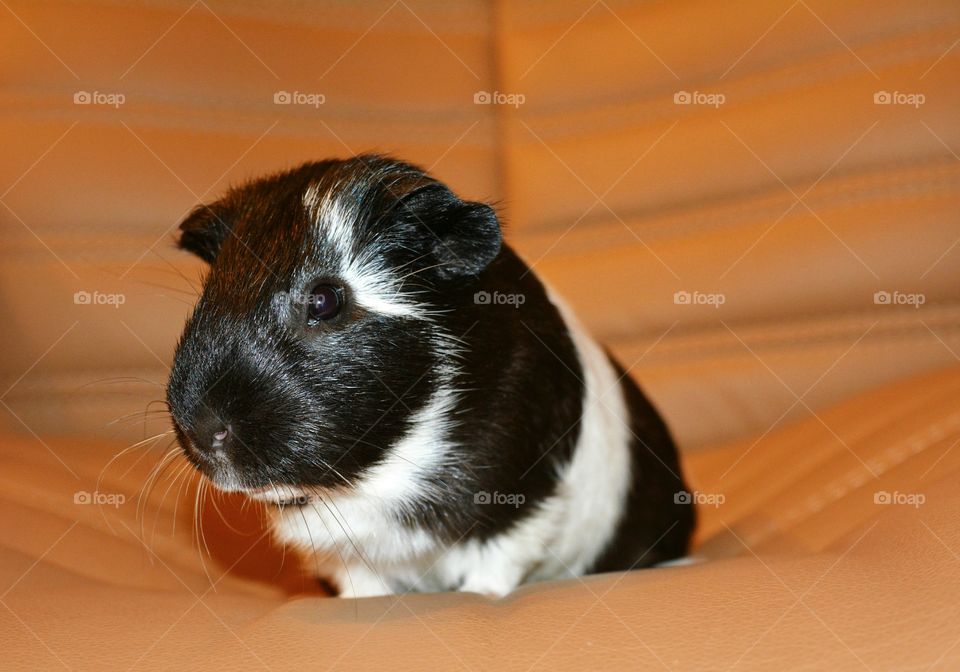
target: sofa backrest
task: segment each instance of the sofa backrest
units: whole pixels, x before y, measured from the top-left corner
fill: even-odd
[[[946,0],[918,5],[900,0],[801,3],[479,2],[332,3],[318,10],[294,1],[274,10],[252,1],[199,3],[138,0],[81,4],[57,0],[47,3],[11,2],[0,32],[10,56],[3,61],[0,112],[5,159],[0,165],[0,294],[5,320],[0,372],[7,426],[37,435],[102,433],[104,424],[160,398],[173,348],[202,273],[202,265],[172,247],[174,227],[190,208],[243,178],[320,157],[374,150],[390,152],[425,165],[467,197],[497,201],[511,241],[645,386],[687,449],[787,423],[866,387],[954,362],[960,353],[960,77],[960,6]],[[138,423],[106,432],[143,433]]]

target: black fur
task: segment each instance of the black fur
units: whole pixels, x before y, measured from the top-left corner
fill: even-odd
[[[502,240],[496,216],[488,205],[463,201],[420,169],[387,157],[363,156],[348,160],[313,163],[233,189],[216,203],[196,209],[181,226],[180,245],[211,263],[202,295],[178,345],[167,393],[175,428],[192,463],[220,484],[249,489],[281,484],[347,489],[409,430],[411,417],[425,406],[448,370],[457,370],[445,383],[459,393],[449,428],[457,452],[423,482],[424,495],[397,513],[398,524],[427,528],[446,542],[491,536],[509,529],[555,491],[558,469],[569,461],[579,436],[584,393],[583,372],[566,325],[536,277]],[[684,490],[674,446],[662,421],[628,376],[622,379],[636,437],[633,488],[615,539],[594,565],[597,571],[625,569],[683,555],[694,522],[690,505],[674,505],[674,493]],[[404,277],[403,292],[429,308],[431,321],[364,310],[339,272],[338,246],[310,217],[301,200],[311,184],[320,192],[347,194],[354,226],[354,253],[367,253],[388,271]],[[311,328],[297,300],[319,282],[344,286],[344,309],[334,320]],[[523,496],[520,505],[484,504],[481,492]],[[221,458],[210,447],[213,435],[227,425],[232,429]],[[478,292],[522,297],[522,304],[477,301]],[[647,550],[669,528],[666,538]]]
[[[594,563],[593,572],[615,571],[649,566],[682,556],[686,553],[691,533],[695,526],[695,512],[685,485],[673,440],[663,420],[630,376],[611,358],[621,384],[631,417],[632,480],[624,515],[609,546]]]
[[[405,513],[408,525],[426,525],[449,542],[468,534],[482,539],[505,530],[532,511],[554,490],[558,468],[568,461],[578,438],[583,396],[583,374],[564,322],[545,294],[542,284],[506,245],[498,257],[476,281],[438,297],[450,311],[444,318],[445,326],[464,337],[466,352],[455,387],[462,392],[452,437],[461,450],[454,465],[435,477],[447,489],[446,496],[423,501]],[[524,304],[518,308],[508,304],[475,304],[477,292],[523,295]],[[523,503],[492,505],[476,500],[481,494],[522,495]]]

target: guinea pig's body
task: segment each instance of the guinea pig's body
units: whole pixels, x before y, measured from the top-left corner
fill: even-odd
[[[269,503],[275,535],[308,555],[307,565],[338,586],[341,596],[368,596],[412,590],[462,590],[502,596],[524,582],[647,566],[684,555],[695,522],[672,441],[663,422],[629,376],[609,358],[501,238],[495,214],[487,205],[464,202],[418,168],[384,157],[366,156],[312,164],[232,190],[223,200],[197,210],[182,226],[181,245],[212,263],[203,293],[178,347],[168,392],[171,413],[186,454],[216,485]]]

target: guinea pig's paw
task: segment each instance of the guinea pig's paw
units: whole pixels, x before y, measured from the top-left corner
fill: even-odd
[[[480,594],[492,599],[502,598],[517,588],[521,581],[522,573],[518,570],[515,571],[487,572],[477,571],[468,575],[458,589],[461,592],[467,592]]]
[[[348,567],[343,567],[333,572],[334,582],[338,589],[338,598],[354,598],[375,597],[395,594],[394,591],[383,578],[364,565],[352,565]]]

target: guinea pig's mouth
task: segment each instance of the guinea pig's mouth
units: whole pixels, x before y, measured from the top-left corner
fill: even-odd
[[[224,492],[241,493],[252,499],[280,507],[294,506],[301,507],[311,503],[311,495],[301,488],[289,485],[269,483],[262,485],[248,485],[236,471],[235,467],[222,451],[202,451],[198,449],[189,436],[174,423],[175,430],[184,453],[193,466],[216,488]]]
[[[273,484],[252,486],[244,484],[242,480],[235,475],[231,466],[225,462],[214,466],[206,464],[197,465],[198,470],[218,489],[224,492],[240,493],[254,500],[281,507],[292,506],[300,507],[309,504],[311,500],[310,494],[300,488],[287,485]]]

